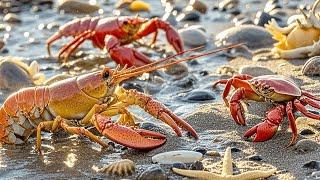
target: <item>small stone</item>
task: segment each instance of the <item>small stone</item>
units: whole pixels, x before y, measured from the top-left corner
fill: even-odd
[[[90,14],[95,12],[99,10],[100,8],[97,4],[93,3],[89,3],[88,1],[82,0],[59,0],[58,3],[58,9],[59,11],[63,11],[67,13],[75,13],[86,14]]]
[[[260,26],[264,27],[265,24],[268,24],[271,19],[275,19],[278,22],[281,20],[277,18],[273,16],[272,16],[268,13],[260,11],[258,11],[256,15],[256,17],[254,21],[254,24]]]
[[[261,161],[264,160],[260,157],[262,156],[256,155],[251,155],[253,156],[249,156],[248,159],[252,161]]]
[[[177,21],[191,21],[198,22],[200,21],[200,17],[201,17],[200,13],[196,11],[189,11],[191,12],[186,12],[181,14],[177,17]]]
[[[193,151],[182,150],[178,150],[176,151],[170,151],[162,153],[155,155],[152,157],[152,161],[153,163],[166,164],[171,164],[179,162],[180,163],[192,163],[201,159],[203,155],[201,153]]]
[[[201,161],[197,161],[193,163],[192,163],[189,168],[191,170],[203,170],[204,168],[203,163]]]
[[[320,56],[316,56],[311,58],[304,64],[304,65],[302,69],[302,74],[308,76],[319,76],[320,74]]]
[[[204,90],[195,90],[191,91],[186,95],[184,99],[187,101],[196,102],[206,101],[213,100],[215,99],[215,95],[210,91]]]
[[[237,7],[238,6],[240,1],[238,0],[224,0],[220,2],[218,6],[219,8],[219,10],[224,11],[232,9]]]
[[[136,83],[128,82],[126,82],[122,84],[122,87],[125,89],[129,90],[130,89],[134,89],[138,91],[138,92],[142,92],[143,94],[144,90],[143,87],[140,85]]]
[[[234,147],[232,147],[231,150],[232,153],[239,152],[243,151],[242,150],[238,148]]]
[[[167,12],[163,15],[162,20],[170,23],[170,25],[175,26],[179,23],[178,22],[176,19],[176,15],[175,17],[171,12]]]
[[[175,163],[172,165],[172,168],[187,169],[187,167],[185,163]]]
[[[195,80],[191,77],[188,76],[184,78],[176,81],[172,84],[178,87],[185,88],[189,88],[193,86]]]
[[[312,172],[311,177],[318,178],[320,177],[320,171],[314,171],[316,172]]]
[[[17,15],[13,13],[9,13],[4,16],[3,21],[9,23],[21,23],[22,22],[20,17]]]
[[[2,50],[5,45],[4,41],[1,39],[0,40],[0,52]]]
[[[175,79],[179,79],[183,77],[186,77],[187,76],[189,71],[187,66],[185,64],[181,63],[177,64],[167,67],[164,72],[169,75],[171,76],[175,76]]]
[[[309,129],[303,129],[300,133],[300,135],[312,135],[316,133]]]
[[[142,173],[138,175],[137,180],[148,180],[152,179],[159,180],[167,180],[168,178],[164,170],[159,166],[154,166],[150,167],[146,170],[142,172]]]
[[[220,153],[218,151],[210,150],[212,151],[207,151],[206,155],[216,157],[220,157]]]
[[[142,123],[138,126],[142,129],[153,131],[161,134],[167,134],[166,130],[162,128],[161,127],[156,125],[156,124],[149,122],[144,122]]]
[[[239,71],[240,74],[246,74],[257,77],[255,76],[268,75],[274,75],[276,74],[269,69],[265,67],[252,65],[247,65],[242,67],[241,67]]]
[[[209,74],[208,71],[203,70],[198,73],[202,76],[207,76]]]
[[[304,164],[303,167],[304,168],[315,169],[320,170],[320,162],[319,161],[315,161],[314,160],[310,161]]]
[[[181,29],[178,31],[185,45],[193,47],[202,46],[200,45],[205,45],[207,42],[207,37],[205,33],[202,30],[196,29],[191,26],[190,27],[183,29]]]
[[[304,153],[314,151],[318,149],[319,149],[320,145],[315,141],[307,139],[305,139],[298,141],[294,146],[294,150],[299,151],[297,152]]]
[[[151,7],[151,5],[150,4],[140,0],[136,0],[134,1],[130,4],[129,9],[131,11],[137,12],[138,11],[150,11]]]
[[[270,33],[266,31],[263,27],[251,25],[243,25],[241,26],[233,27],[223,31],[216,36],[216,44],[218,47],[226,45],[241,43],[245,43],[247,47],[253,50],[264,48],[272,47],[275,42],[272,37]]]
[[[207,151],[205,148],[200,147],[196,147],[191,150],[204,154],[202,155],[205,155]]]
[[[203,1],[199,0],[191,0],[189,4],[189,6],[193,7],[191,8],[199,12],[204,14],[206,13],[208,8],[207,6]],[[187,8],[188,10],[188,7]]]

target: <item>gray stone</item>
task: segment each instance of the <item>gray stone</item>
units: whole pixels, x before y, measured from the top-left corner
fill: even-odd
[[[253,76],[257,77],[255,76],[268,75],[274,75],[275,73],[269,69],[265,67],[252,65],[245,65],[247,66],[242,66],[239,71],[240,74],[248,74],[252,76]]]

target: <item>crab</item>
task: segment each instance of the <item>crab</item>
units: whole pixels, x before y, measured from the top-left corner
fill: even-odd
[[[240,74],[228,79],[222,79],[214,83],[213,87],[219,84],[226,84],[222,97],[226,105],[230,108],[231,115],[235,122],[240,125],[246,125],[244,114],[244,109],[241,103],[242,100],[251,100],[261,102],[272,102],[275,106],[267,112],[264,121],[256,125],[243,134],[247,138],[254,136],[253,142],[262,142],[271,139],[276,133],[279,126],[283,120],[286,113],[292,133],[292,137],[288,146],[295,144],[297,140],[297,128],[295,122],[294,112],[299,111],[306,116],[315,119],[320,120],[320,115],[307,110],[305,106],[308,105],[320,110],[320,104],[315,101],[320,101],[320,97],[315,96],[308,92],[300,89],[297,84],[296,85],[292,79],[278,75],[266,75],[254,77],[246,74]],[[229,94],[232,86],[236,89],[228,102],[227,98],[228,94]]]
[[[313,5],[312,9],[307,13],[304,12],[304,10],[300,9],[302,16],[301,18],[297,18],[296,21],[287,26],[288,27],[281,28],[273,18],[269,23],[265,25],[266,30],[271,33],[273,37],[277,42],[272,50],[272,52],[278,55],[282,58],[286,59],[305,58],[314,56],[320,54],[320,40],[319,42],[320,34],[320,18],[318,14],[316,14],[316,9],[320,1],[320,0],[317,0]]]

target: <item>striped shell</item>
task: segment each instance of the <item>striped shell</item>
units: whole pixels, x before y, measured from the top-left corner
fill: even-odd
[[[135,170],[135,163],[132,161],[128,159],[125,159],[112,163],[101,169],[98,171],[101,172],[106,173],[110,175],[127,176],[132,174]]]

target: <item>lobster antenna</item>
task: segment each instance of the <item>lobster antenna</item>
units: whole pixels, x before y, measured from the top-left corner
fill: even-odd
[[[212,54],[214,54],[221,51],[229,49],[236,47],[238,47],[242,45],[244,45],[244,43],[240,43],[238,44],[234,44],[221,48],[216,49],[208,52],[197,55],[190,56],[173,62],[158,66],[152,67],[150,67],[147,69],[142,70],[127,74],[120,74],[115,76],[115,78],[118,78],[122,80],[136,76],[140,75],[144,73],[153,71],[159,69],[163,68],[176,64],[186,61],[192,60],[201,57],[206,56]]]
[[[204,46],[199,46],[194,48],[193,48],[177,53],[167,57],[151,63],[149,64],[144,65],[139,67],[133,68],[129,68],[125,71],[122,73],[130,73],[144,69],[148,67],[150,67],[156,65],[173,58],[177,56],[181,55],[185,53],[195,51],[199,49],[206,47]]]

